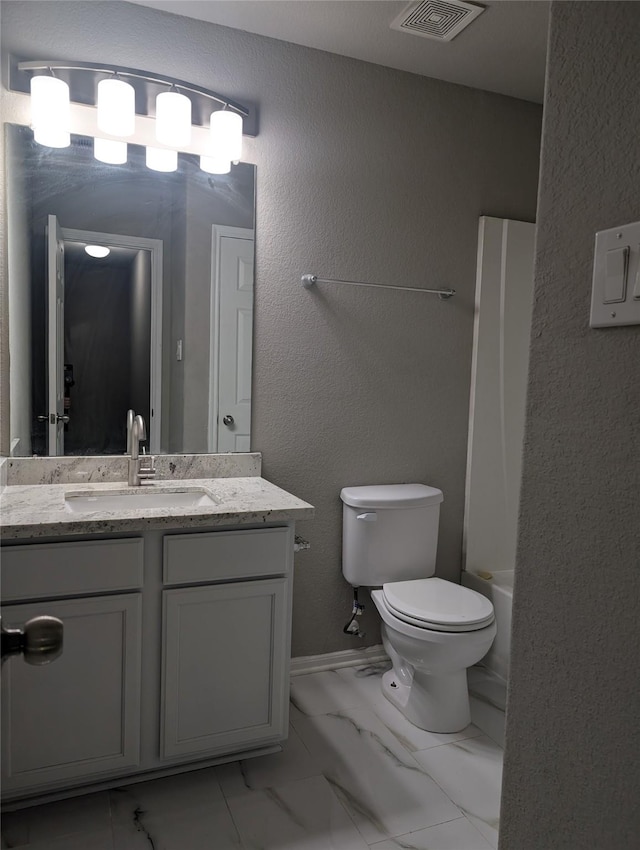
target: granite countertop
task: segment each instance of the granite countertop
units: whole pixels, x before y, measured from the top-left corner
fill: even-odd
[[[314,511],[312,506],[258,476],[216,478],[184,478],[169,480],[157,480],[149,486],[130,488],[123,481],[68,483],[10,484],[4,488],[0,497],[0,533],[4,540],[73,535],[116,533],[169,528],[193,528],[241,524],[259,524],[282,520],[299,520],[312,518]],[[204,492],[215,503],[203,506],[124,508],[106,510],[98,506],[95,511],[77,513],[70,510],[64,501],[67,495],[92,495],[99,493],[190,491],[195,489]]]

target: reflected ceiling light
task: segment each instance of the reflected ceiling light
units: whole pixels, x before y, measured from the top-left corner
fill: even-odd
[[[43,145],[59,148],[70,146],[70,103],[69,86],[62,80],[52,76],[35,76],[30,80],[31,104],[31,125],[33,129],[35,141]]]
[[[96,258],[103,258],[107,257],[110,253],[110,248],[106,246],[94,245],[86,245],[84,251],[90,256]]]
[[[224,109],[212,113],[210,120],[210,128],[211,140],[217,156],[235,162],[240,161],[242,154],[242,135],[243,125],[242,116],[236,112]]]
[[[135,91],[133,86],[115,77],[99,81],[97,89],[97,122],[99,130],[110,135],[125,137],[131,136],[135,131]]]
[[[104,163],[117,165],[127,163],[127,142],[96,138],[94,140],[94,155],[95,159]]]
[[[162,144],[178,148],[188,146],[191,141],[191,117],[192,105],[190,99],[184,95],[172,90],[158,95],[156,99],[156,138]]]
[[[177,151],[168,149],[162,149],[148,146],[146,149],[146,166],[151,169],[162,172],[173,172],[177,170],[178,164],[178,158]]]
[[[229,173],[231,169],[231,161],[227,158],[214,156],[200,155],[200,169],[208,173],[221,175]]]

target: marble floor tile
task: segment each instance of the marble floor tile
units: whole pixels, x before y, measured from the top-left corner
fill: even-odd
[[[121,815],[126,816],[137,807],[153,813],[164,813],[205,806],[215,802],[222,802],[224,798],[216,774],[215,768],[210,767],[152,780],[126,785],[113,789],[109,792],[111,804],[112,817],[116,819]]]
[[[364,709],[308,718],[300,721],[298,731],[303,742],[320,763],[323,773],[347,809],[368,844],[387,838],[400,835],[460,817],[461,812],[373,713]]]
[[[476,726],[480,728],[483,734],[491,738],[499,747],[504,748],[505,742],[505,712],[488,703],[481,697],[470,695],[470,707],[472,720]]]
[[[361,692],[354,688],[350,688],[340,670],[330,670],[292,677],[291,682],[291,704],[306,716],[315,716],[355,708],[362,704],[364,698]]]
[[[13,812],[2,813],[0,826],[1,828],[1,850],[9,850],[24,845],[28,842],[28,810],[24,809]]]
[[[502,679],[491,671],[486,668],[477,666],[469,669],[467,674],[469,691],[470,693],[484,698],[485,701],[504,712],[506,707],[506,697],[507,683]]]
[[[133,817],[128,821],[114,821],[113,830],[115,850],[244,850],[226,803],[218,801],[207,806],[163,814],[136,811]]]
[[[371,845],[369,850],[492,850],[492,846],[466,818],[462,817],[456,820],[411,833]]]
[[[148,850],[152,847],[156,850],[207,850],[215,846],[216,850],[234,850],[241,847],[238,835],[225,802],[214,768],[208,768],[164,778],[130,785],[110,791],[115,847],[119,850]]]
[[[306,779],[232,798],[227,802],[242,839],[245,850],[322,850],[368,850],[367,846],[324,777],[312,777]]]
[[[36,842],[16,847],[15,850],[115,850],[112,829],[79,833],[51,839],[47,838]]]
[[[490,671],[480,667],[473,667],[468,672],[468,679],[472,720],[487,735],[504,748],[506,689],[506,683]]]
[[[216,775],[226,799],[240,794],[285,784],[292,781],[320,775],[322,771],[317,761],[309,752],[295,731],[291,727],[288,740],[283,744],[282,752],[255,758],[245,759],[216,767]]]
[[[503,753],[500,747],[486,736],[481,736],[414,753],[415,758],[462,811],[493,847],[497,847],[500,804]]]
[[[38,806],[23,810],[28,817],[28,844],[36,844],[43,841],[54,842],[52,840],[82,833],[105,831],[110,829],[111,823],[109,794],[104,791]]]
[[[185,773],[114,789],[110,792],[114,840],[117,850],[178,850],[235,850],[242,847],[213,767]]]

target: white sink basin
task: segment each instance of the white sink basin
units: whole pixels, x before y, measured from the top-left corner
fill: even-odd
[[[145,489],[138,491],[112,491],[85,493],[65,493],[65,506],[68,511],[80,513],[106,511],[193,507],[212,507],[217,503],[202,489],[188,490],[176,490],[154,491]]]

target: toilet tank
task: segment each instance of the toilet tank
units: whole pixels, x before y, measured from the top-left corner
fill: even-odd
[[[343,529],[342,570],[345,578],[352,586],[379,586],[387,582],[410,580],[432,576],[435,570],[440,504],[444,498],[441,490],[421,484],[398,484],[390,485],[359,486],[343,488],[340,495],[343,502]]]

